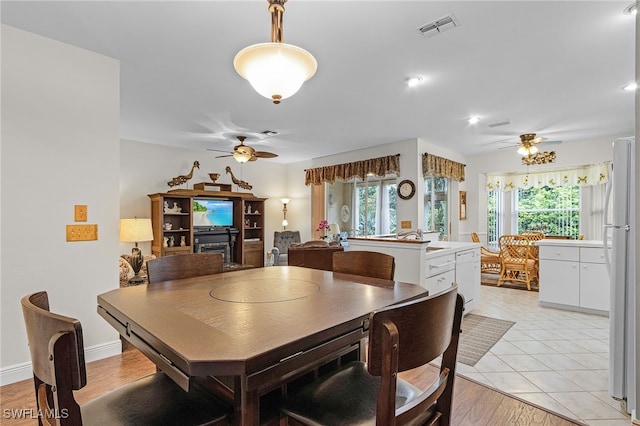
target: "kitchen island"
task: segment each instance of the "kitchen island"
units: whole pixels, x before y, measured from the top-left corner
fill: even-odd
[[[370,237],[349,237],[347,250],[374,251],[388,254],[394,257],[396,266],[395,271],[395,280],[420,285],[429,290],[430,294],[434,294],[444,290],[450,286],[452,282],[456,282],[460,293],[465,297],[465,313],[471,311],[479,303],[480,293],[480,244],[468,242],[454,242],[402,239],[384,236],[374,236]]]

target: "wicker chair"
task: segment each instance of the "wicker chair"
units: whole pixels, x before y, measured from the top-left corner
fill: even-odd
[[[541,231],[530,230],[528,231],[524,231],[520,234],[528,238],[532,244],[531,245],[531,253],[535,260],[536,270],[536,276],[540,275],[539,274],[539,245],[533,244],[535,241],[542,240],[548,237]]]
[[[492,273],[499,274],[501,270],[500,257],[499,252],[492,251],[485,247],[481,246],[481,252],[480,267],[481,273]],[[472,241],[476,243],[480,243],[480,239],[477,233],[471,231],[471,237]]]
[[[503,281],[513,281],[525,283],[528,290],[531,290],[531,281],[538,281],[537,265],[537,261],[533,254],[531,241],[529,237],[521,235],[504,235],[499,238],[501,269],[500,275],[497,286],[501,285]]]

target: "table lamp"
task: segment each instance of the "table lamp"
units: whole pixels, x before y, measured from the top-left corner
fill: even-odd
[[[139,218],[132,219],[120,219],[120,242],[134,242],[135,246],[132,248],[132,252],[129,258],[129,262],[134,272],[134,277],[129,280],[129,284],[138,284],[144,281],[139,275],[139,272],[144,262],[144,258],[141,251],[138,247],[138,242],[149,241],[153,241],[153,232],[151,223],[151,219]]]

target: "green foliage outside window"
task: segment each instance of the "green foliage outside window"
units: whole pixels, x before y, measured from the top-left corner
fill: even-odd
[[[579,214],[580,194],[578,185],[567,187],[550,187],[523,189],[519,189],[517,195],[517,233],[529,230],[541,230],[547,235],[568,235],[574,240],[579,234]]]

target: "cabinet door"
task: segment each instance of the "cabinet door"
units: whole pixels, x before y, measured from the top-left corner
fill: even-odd
[[[580,274],[580,306],[585,308],[601,310],[609,312],[610,307],[610,280],[605,264],[597,263],[581,263]]]
[[[456,258],[455,282],[457,283],[459,293],[463,295],[465,299],[465,306],[467,310],[473,309],[477,303],[480,295],[480,266],[479,262],[480,256],[479,250],[467,250],[462,252],[457,253]]]
[[[579,262],[540,259],[540,265],[539,278],[540,282],[539,287],[539,301],[575,306],[579,306],[580,300],[579,301],[580,290],[579,286],[580,282]]]
[[[264,266],[263,241],[254,241],[248,242],[244,241],[243,260],[243,264],[247,264],[256,267],[260,267]]]

